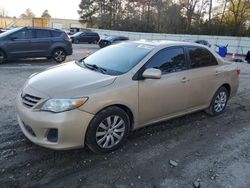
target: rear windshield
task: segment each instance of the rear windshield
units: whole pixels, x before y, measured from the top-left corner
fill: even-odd
[[[133,68],[136,65],[147,55],[153,50],[154,46],[141,44],[129,43],[120,43],[122,44],[113,45],[102,49],[87,57],[84,61],[87,64],[94,64],[98,66],[107,70],[107,74],[115,75],[119,75],[127,72]]]

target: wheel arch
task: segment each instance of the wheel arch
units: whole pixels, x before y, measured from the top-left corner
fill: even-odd
[[[3,52],[4,56],[4,58],[7,58],[8,57],[6,51],[1,48],[0,47],[0,51]]]
[[[114,104],[106,106],[95,113],[96,116],[99,112],[100,112],[108,108],[113,107],[117,107],[123,110],[124,111],[125,111],[129,118],[130,124],[130,130],[131,132],[134,128],[134,115],[131,109],[127,106],[123,104]]]
[[[61,46],[56,46],[52,48],[50,53],[52,57],[54,52],[54,51],[58,49],[62,49],[65,53],[67,52],[65,48]]]
[[[224,84],[219,87],[219,88],[224,87],[228,90],[228,94],[230,98],[231,92],[231,88],[230,84],[226,83],[224,83]]]

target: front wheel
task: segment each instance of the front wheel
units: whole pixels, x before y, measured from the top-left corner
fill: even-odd
[[[64,50],[59,48],[60,49],[56,49],[53,51],[53,55],[52,56],[54,60],[58,63],[60,63],[64,61],[65,61],[66,57],[66,54]]]
[[[88,128],[86,136],[86,143],[91,150],[97,153],[107,153],[119,148],[125,141],[129,133],[130,125],[129,117],[125,111],[117,107],[110,107],[106,109],[105,109],[97,114],[91,122]]]
[[[222,87],[218,89],[213,98],[209,108],[205,111],[209,114],[212,115],[218,115],[224,112],[225,109],[229,98],[229,92],[226,87]]]

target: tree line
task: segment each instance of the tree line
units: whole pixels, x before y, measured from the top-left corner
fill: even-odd
[[[87,26],[96,28],[143,32],[157,32],[162,33],[185,34],[223,35],[236,36],[250,36],[250,0],[168,0],[81,0],[78,12],[80,16],[80,22],[87,23]]]
[[[32,12],[33,11],[29,8],[25,10],[25,12],[20,15],[19,18],[23,18],[24,19],[29,18],[33,18],[37,16]],[[8,13],[4,8],[0,8],[0,18],[8,18],[9,16],[8,17]],[[44,10],[41,15],[41,17],[45,18],[49,18],[47,19],[51,18],[51,16],[48,10]],[[16,18],[15,16],[14,18]]]

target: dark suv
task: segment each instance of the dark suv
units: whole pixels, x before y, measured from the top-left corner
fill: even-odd
[[[53,58],[57,62],[63,62],[66,58],[66,56],[72,54],[72,46],[71,41],[67,34],[61,30],[55,29],[25,27],[21,28],[16,28],[5,32],[0,34],[0,63],[4,61],[4,60],[20,58],[42,57]]]
[[[83,32],[78,32],[71,36],[72,43],[75,43],[86,42],[90,44],[90,43],[94,43],[96,44],[100,39],[100,35],[99,37],[98,33],[90,31],[85,31]]]

